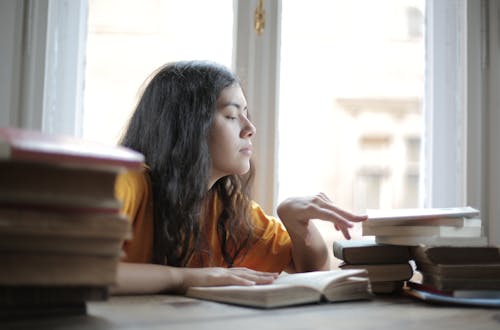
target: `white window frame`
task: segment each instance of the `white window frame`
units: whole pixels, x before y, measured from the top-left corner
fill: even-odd
[[[487,231],[490,244],[500,246],[500,204],[499,200],[500,192],[500,133],[499,129],[500,125],[500,15],[500,5],[498,1],[492,0],[483,0],[481,3],[481,12],[485,22],[481,25],[485,32],[483,40],[485,52],[481,58],[481,62],[484,67],[486,74],[483,78],[486,86],[479,97],[484,95],[483,116],[481,122],[481,126],[476,133],[482,137],[482,143],[478,143],[477,149],[482,151],[481,159],[482,181],[482,185],[480,188],[483,193],[483,218],[488,219],[487,226]],[[469,177],[469,181],[474,180],[474,177]],[[474,4],[471,0],[469,4]]]
[[[24,128],[40,130],[45,132],[80,136],[82,131],[82,120],[85,52],[87,28],[87,0],[27,0],[18,2],[14,17],[22,19],[16,21],[17,29],[24,30],[21,41],[14,49],[14,53],[19,55],[20,64],[12,60],[13,68],[17,68],[17,73],[13,74],[12,82],[15,86],[19,86],[13,95],[9,110],[13,115],[6,119],[7,124]]]
[[[252,192],[253,197],[269,215],[275,213],[278,183],[277,176],[278,161],[277,132],[278,120],[279,68],[281,19],[281,0],[263,1],[265,13],[265,29],[259,37],[254,30],[254,14],[259,0],[242,1],[234,0],[235,10],[235,51],[233,57],[234,67],[241,80],[250,110],[251,118],[257,128],[257,133],[253,141],[255,153],[253,158],[256,169],[256,174]]]
[[[19,126],[19,105],[20,97],[21,63],[23,32],[23,22],[22,18],[24,13],[24,5],[23,1],[9,1],[0,1],[0,56],[1,60],[0,65],[0,126]]]
[[[445,0],[435,1],[429,0],[426,5],[427,37],[425,120],[424,148],[423,191],[423,205],[429,207],[441,207],[469,205],[480,209],[484,227],[490,244],[500,244],[500,204],[495,196],[499,196],[500,174],[494,170],[500,168],[500,153],[494,141],[499,141],[500,137],[494,123],[500,123],[499,92],[498,94],[499,80],[498,2],[490,0],[473,1],[461,0]]]

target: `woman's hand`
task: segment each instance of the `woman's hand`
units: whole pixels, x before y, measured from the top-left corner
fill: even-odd
[[[273,282],[278,277],[279,273],[272,273],[256,271],[246,268],[229,268],[212,267],[208,268],[177,268],[182,278],[181,291],[185,291],[188,287],[195,286],[211,286],[234,285],[243,285],[268,284]]]
[[[318,219],[328,221],[333,223],[335,228],[341,231],[346,239],[350,239],[349,228],[353,228],[353,222],[361,222],[366,220],[368,216],[363,216],[355,215],[349,212],[336,207],[330,199],[322,192],[317,195],[308,197],[290,198],[281,203],[278,207],[277,211],[278,215],[288,229],[289,228],[305,232],[310,219]]]
[[[176,267],[153,264],[146,264],[119,262],[118,267],[117,282],[115,286],[111,287],[111,294],[154,294],[162,292],[170,292],[183,293],[191,286],[211,286],[234,285],[243,285],[266,284],[271,283],[278,277],[279,273],[272,273],[256,271],[245,268],[220,268],[216,267],[198,268],[190,268]]]
[[[367,216],[357,216],[334,206],[331,200],[325,194],[321,193],[310,197],[290,198],[281,203],[278,207],[277,212],[288,232],[292,242],[292,256],[293,262],[287,270],[292,271],[299,272],[330,269],[330,262],[328,256],[328,249],[321,235],[311,219],[318,219],[328,221],[333,223],[335,228],[343,233],[345,238],[350,239],[349,228],[353,227],[353,222],[358,222],[366,220]]]

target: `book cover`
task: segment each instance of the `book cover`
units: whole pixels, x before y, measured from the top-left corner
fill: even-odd
[[[437,275],[432,275],[427,273],[423,273],[422,284],[425,285],[431,286],[439,290],[445,291],[462,290],[500,290],[500,278],[458,278],[456,277],[452,278],[444,277]]]
[[[416,262],[416,266],[419,271],[425,275],[426,274],[443,278],[453,278],[476,279],[485,279],[489,278],[493,279],[500,278],[500,263],[496,264],[490,264],[486,263],[480,264],[433,264],[420,262]]]
[[[410,252],[411,258],[418,262],[440,264],[467,264],[490,263],[495,263],[500,264],[500,248],[493,246],[470,247],[464,246],[457,246],[453,247],[449,246],[416,246],[410,248]]]
[[[24,252],[28,253],[77,255],[109,256],[113,257],[120,256],[123,242],[131,237],[131,227],[127,217],[118,213],[88,213],[58,212],[51,210],[42,211],[33,209],[9,208],[0,208],[0,251],[13,253]]]
[[[404,286],[405,281],[380,281],[378,282],[371,282],[371,289],[374,294],[390,294],[398,292],[402,290]]]
[[[262,308],[272,308],[311,303],[316,303],[321,301],[336,302],[371,298],[370,283],[365,270],[332,270],[282,275],[271,284],[250,286],[192,287],[187,289],[186,296],[196,298],[246,306]]]
[[[25,321],[28,319],[54,318],[85,315],[87,312],[87,307],[85,302],[56,305],[45,306],[41,305],[29,306],[5,306],[0,309],[0,320],[20,320]]]
[[[62,254],[54,254],[31,252],[6,252],[2,251],[0,254],[0,286],[20,286],[24,285],[37,286],[101,286],[116,284],[116,275],[118,260],[118,256],[97,256]]]
[[[111,257],[121,256],[124,239],[114,238],[71,237],[58,236],[15,234],[1,236],[0,241],[0,251],[3,253],[30,253],[49,254],[53,253],[58,254],[63,254],[72,257],[80,255]]]
[[[420,289],[410,288],[403,291],[407,295],[421,300],[429,303],[443,305],[462,305],[466,306],[489,307],[500,307],[500,298],[482,298],[460,297],[455,297],[453,296],[440,294],[435,292],[427,291]]]
[[[368,264],[391,263],[395,264],[408,262],[410,258],[408,247],[404,246],[388,245],[378,244],[372,239],[355,239],[351,240],[338,240],[333,243],[333,256],[349,264]]]
[[[14,286],[0,286],[0,308],[8,306],[14,307],[39,306],[56,306],[80,303],[88,301],[106,301],[109,297],[109,290],[108,286],[33,286],[26,285],[22,286]]]
[[[434,246],[441,246],[464,247],[479,247],[487,245],[487,238],[483,236],[479,237],[450,237],[428,236],[376,236],[375,239],[376,243],[410,246],[417,246],[421,245]]]
[[[468,206],[466,207],[436,208],[418,208],[396,209],[371,209],[367,210],[368,219],[362,224],[363,226],[396,225],[405,225],[418,223],[423,224],[456,225],[463,222],[463,218],[479,217],[479,210]]]
[[[78,168],[58,165],[11,161],[0,161],[0,205],[7,205],[21,207],[52,207],[67,208],[119,210],[121,203],[116,199],[114,189],[118,172],[93,168]]]
[[[358,265],[343,263],[339,264],[339,268],[344,269],[364,269],[368,272],[368,276],[371,282],[402,281],[407,280],[411,278],[413,274],[413,269],[409,262],[398,264],[380,264]]]
[[[500,299],[500,290],[496,290],[484,289],[483,290],[477,289],[458,289],[445,291],[441,290],[429,285],[425,285],[419,282],[407,281],[408,287],[419,290],[434,293],[441,295],[454,297],[461,298],[470,298],[493,299]]]
[[[362,235],[365,236],[428,236],[451,237],[478,237],[482,235],[482,228],[479,221],[479,226],[467,226],[463,227],[447,226],[395,226],[368,226],[362,227]]]
[[[8,236],[42,237],[55,238],[59,237],[68,239],[79,238],[102,239],[115,239],[122,240],[131,238],[131,232],[130,223],[125,215],[121,214],[93,213],[69,213],[49,211],[41,211],[18,208],[0,208],[0,240]]]
[[[119,168],[140,169],[144,160],[143,155],[137,152],[121,146],[107,145],[74,137],[68,136],[47,134],[39,131],[27,130],[15,128],[4,127],[0,129],[0,160],[36,162],[55,164],[63,164],[87,167],[91,166],[115,168]]]

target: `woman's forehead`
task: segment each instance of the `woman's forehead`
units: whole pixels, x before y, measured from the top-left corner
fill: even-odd
[[[246,99],[240,86],[236,84],[237,85],[232,85],[225,88],[221,91],[217,100],[217,106],[222,107],[233,103],[238,105],[243,108],[247,107]]]

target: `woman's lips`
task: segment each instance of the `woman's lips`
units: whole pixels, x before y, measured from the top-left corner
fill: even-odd
[[[245,154],[250,155],[252,154],[252,146],[250,145],[251,146],[247,146],[240,149],[240,152]]]

